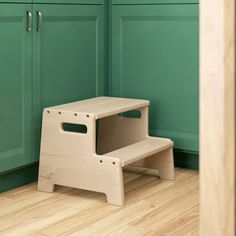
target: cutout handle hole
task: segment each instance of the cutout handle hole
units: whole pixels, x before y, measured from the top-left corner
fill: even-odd
[[[63,123],[62,125],[62,129],[67,132],[79,133],[83,133],[83,134],[87,133],[87,126],[82,124],[77,124],[67,123]]]

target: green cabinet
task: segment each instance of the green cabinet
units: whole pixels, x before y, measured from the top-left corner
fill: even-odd
[[[26,13],[32,6],[25,4],[1,4],[0,11],[0,33],[1,37],[0,52],[0,119],[0,172],[15,168],[24,165],[33,161],[31,153],[32,149],[32,75],[32,35],[30,32],[26,32]]]
[[[103,6],[83,6],[77,5],[73,6],[49,5],[34,5],[34,12],[39,12],[43,15],[39,32],[35,29],[33,34],[34,50],[34,83],[35,94],[39,94],[37,103],[40,103],[40,108],[84,98],[103,94],[104,83],[103,79],[104,71],[103,53],[104,49],[103,28]],[[38,88],[41,88],[39,92]]]
[[[48,3],[65,4],[63,5],[68,4],[78,4],[95,5],[104,4],[104,0],[65,0],[67,1],[63,0],[32,0],[34,4],[35,3],[41,3],[39,4],[43,3],[48,4]]]
[[[113,5],[112,10],[113,17],[112,24],[112,78],[109,85],[110,91],[110,95],[117,96],[149,99],[151,101],[150,114],[150,133],[153,135],[169,137],[175,141],[175,148],[193,152],[198,151],[198,4],[164,4],[162,5]]]
[[[104,93],[104,11],[103,5],[67,5],[45,4],[0,4],[0,32],[1,36],[0,57],[0,167],[0,173],[32,163],[38,160],[39,154],[40,133],[41,125],[41,116],[43,108],[45,107],[101,95]],[[32,20],[32,27],[31,31],[26,31],[27,27]],[[33,14],[31,20],[26,12]]]
[[[17,5],[15,4],[23,4],[32,3],[32,0],[0,0],[0,4],[4,3],[2,4],[6,3],[7,5],[7,3],[14,4],[16,7]]]
[[[199,3],[199,0],[112,0],[112,4],[123,5],[139,5],[162,4],[186,4]]]
[[[93,5],[103,5],[105,0],[65,0],[67,1],[63,0],[0,0],[0,3],[28,3],[43,4],[41,3],[50,4],[76,4]]]

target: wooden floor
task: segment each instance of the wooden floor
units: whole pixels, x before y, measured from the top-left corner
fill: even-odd
[[[0,235],[13,236],[57,236],[61,235],[95,236],[156,236],[175,235],[179,236],[190,235],[198,235],[198,173],[194,171],[182,169],[176,169],[176,178],[175,182],[164,181],[150,175],[142,170],[139,174],[133,172],[133,169],[129,169],[125,174],[125,194],[126,203],[125,207],[119,207],[107,205],[103,194],[57,186],[56,192],[50,194],[37,191],[35,183],[25,186],[0,194]]]

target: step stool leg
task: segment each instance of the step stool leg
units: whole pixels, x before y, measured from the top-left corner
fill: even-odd
[[[107,202],[110,204],[119,206],[123,206],[124,204],[124,190],[123,173],[121,166],[120,168],[118,168],[116,172],[115,170],[112,177],[111,175],[111,179],[115,180],[113,185],[113,183],[111,183],[109,187],[108,185],[106,192],[107,200]]]
[[[38,189],[39,191],[48,192],[54,192],[55,185],[53,184],[52,180],[52,176],[53,176],[51,172],[50,168],[46,168],[45,166],[41,166],[40,164],[39,172],[38,185]]]
[[[51,193],[54,192],[55,185],[51,183],[50,182],[50,181],[45,180],[41,178],[39,178],[38,183],[38,190],[43,192],[47,192]]]
[[[170,180],[174,180],[175,179],[174,174],[174,163],[173,150],[174,149],[170,148],[146,159],[146,163],[145,164],[147,168],[156,169],[160,170],[159,171],[160,177],[162,179]]]
[[[112,205],[123,206],[124,204],[124,190],[123,186],[121,187],[122,186],[117,186],[117,187],[113,189],[106,193],[107,198],[107,202]]]

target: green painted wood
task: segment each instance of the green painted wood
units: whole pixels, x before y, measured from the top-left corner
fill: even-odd
[[[116,5],[140,5],[157,4],[186,4],[199,3],[199,0],[112,0],[112,4]]]
[[[6,3],[7,5],[9,3],[13,3],[18,4],[18,3],[22,4],[23,3],[32,3],[33,0],[0,0],[0,4],[4,3],[2,4]]]
[[[112,46],[112,78],[110,82],[110,95],[115,96],[139,98],[149,99],[151,101],[150,114],[150,135],[170,137],[175,141],[175,148],[183,150],[194,151],[198,151],[198,65],[198,5],[192,5],[155,5],[129,6],[113,5]]]
[[[34,31],[33,37],[34,39],[34,63],[33,67],[34,81],[34,111],[35,149],[34,153],[38,158],[39,146],[39,139],[40,133],[42,108],[97,96],[104,94],[104,6],[100,5],[76,5],[72,6],[68,5],[47,5],[34,5],[34,12],[38,11],[42,12],[43,18],[41,32]]]
[[[18,169],[15,169],[10,172],[0,174],[0,192],[3,192],[20,186],[31,183],[32,182],[37,181],[38,175],[38,162],[34,163],[33,163],[30,165],[25,166]]]
[[[107,84],[107,91],[106,95],[109,95],[111,90],[110,85],[110,81],[112,77],[112,2],[109,0],[107,0],[106,4],[107,8],[107,36],[106,34],[107,40],[107,45],[106,43],[107,51],[107,77],[108,75]]]
[[[39,3],[52,4],[78,4],[95,5],[99,5],[104,4],[104,0],[32,0],[34,4],[35,3]]]
[[[109,3],[108,5],[109,0],[105,0],[104,3],[104,46],[105,44],[104,49],[104,91],[103,95],[105,96],[108,95],[108,86],[109,74],[108,76],[109,68],[108,70],[109,64],[109,54],[110,52],[108,44],[109,44],[109,40],[108,36],[109,30],[109,7]]]
[[[199,170],[199,156],[198,152],[188,152],[180,150],[174,150],[174,161],[175,167],[177,167],[189,169]]]
[[[23,4],[0,4],[0,33],[1,37],[0,52],[0,119],[0,172],[4,171],[28,164],[34,161],[31,148],[32,144],[32,72],[32,32],[26,32],[26,11],[31,9],[31,5]]]
[[[32,3],[39,4],[37,3],[54,4],[78,4],[95,5],[102,5],[104,4],[104,0],[0,0],[0,3]]]

